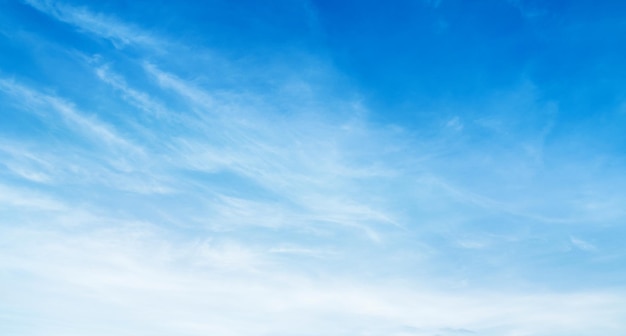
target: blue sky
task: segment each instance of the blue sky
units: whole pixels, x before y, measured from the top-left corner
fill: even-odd
[[[492,0],[330,1],[106,1],[0,0],[0,333],[8,335],[182,335],[385,335],[400,336],[433,335],[623,335],[626,331],[626,246],[626,132],[626,45],[626,5],[617,2]]]

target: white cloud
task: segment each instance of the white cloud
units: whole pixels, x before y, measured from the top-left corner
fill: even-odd
[[[142,229],[114,229],[68,234],[3,228],[2,242],[5,247],[0,262],[7,275],[2,282],[11,284],[11,291],[0,291],[3,305],[56,319],[58,332],[73,335],[84,333],[98,335],[120,330],[134,330],[140,333],[194,335],[225,331],[232,335],[278,334],[290,331],[306,335],[308,330],[329,335],[342,335],[346,332],[356,335],[368,335],[375,331],[394,330],[422,330],[426,334],[438,331],[454,334],[453,330],[472,330],[483,335],[494,335],[591,333],[600,329],[605,335],[617,335],[617,331],[625,326],[622,317],[626,308],[621,292],[561,293],[515,293],[491,291],[448,293],[414,283],[410,286],[384,282],[373,285],[355,277],[337,277],[327,274],[315,279],[303,277],[297,266],[272,263],[270,253],[265,255],[240,245],[198,243],[184,239],[174,244],[166,231],[159,233],[148,226]],[[119,321],[111,327],[110,320]]]
[[[155,55],[167,40],[108,16],[57,2],[29,0],[31,6],[94,37],[111,40],[125,61],[106,60],[88,61],[97,78],[116,92],[123,122],[113,125],[63,97],[45,92],[10,79],[0,79],[0,90],[22,110],[77,136],[83,142],[59,141],[53,144],[3,136],[0,142],[1,168],[6,168],[0,188],[0,206],[6,215],[0,224],[0,298],[0,333],[28,335],[309,335],[566,335],[575,333],[617,335],[626,327],[623,321],[626,305],[624,290],[590,285],[564,292],[557,283],[534,283],[533,273],[544,270],[519,263],[520,257],[499,246],[528,239],[550,243],[545,230],[557,230],[565,224],[622,219],[620,192],[605,192],[622,184],[618,177],[578,186],[567,183],[578,176],[576,171],[543,170],[554,161],[544,143],[550,126],[532,127],[532,134],[515,134],[516,114],[509,116],[507,106],[519,106],[520,113],[539,108],[526,87],[488,104],[487,109],[502,111],[482,118],[460,117],[462,108],[437,122],[438,130],[424,133],[367,122],[367,108],[349,94],[328,94],[321,84],[300,73],[327,73],[327,67],[286,65],[288,75],[259,63],[242,66],[219,59],[236,85],[217,75],[209,86],[195,70],[219,67],[213,61],[178,52]],[[512,269],[529,278],[512,280],[531,283],[525,287],[505,282],[487,288],[470,283],[451,289],[442,282],[460,282],[449,269],[469,262],[485,265],[493,260],[471,260],[481,252],[501,257],[502,273]],[[480,230],[519,234],[499,245],[494,236],[472,232],[480,221],[491,221]],[[571,246],[588,251],[602,252],[576,234],[570,237]],[[272,85],[248,85],[249,68],[263,68],[253,75]],[[480,279],[485,268],[469,266],[465,275]],[[151,123],[141,124],[129,112],[140,110]],[[129,57],[123,46],[146,46]],[[458,256],[448,254],[447,245],[464,248]],[[130,77],[125,66],[148,77]],[[167,59],[173,55],[195,60],[190,62]],[[315,76],[333,81],[333,72]],[[480,143],[466,140],[485,135]]]
[[[588,242],[578,238],[571,236],[570,237],[570,241],[574,247],[584,251],[593,251],[597,250],[596,246]]]
[[[120,48],[130,44],[160,48],[164,42],[155,40],[151,35],[137,28],[122,22],[114,18],[99,14],[93,13],[83,7],[76,7],[63,3],[52,0],[24,0],[25,3],[57,20],[70,24],[85,32],[110,40],[116,47]]]
[[[161,119],[166,118],[171,118],[173,113],[166,108],[163,104],[155,100],[146,93],[134,89],[130,87],[121,76],[111,72],[108,66],[102,66],[95,69],[97,76],[103,81],[122,93],[124,99],[134,106],[155,118]]]
[[[44,94],[20,84],[12,80],[4,78],[0,78],[0,90],[18,100],[20,104],[30,112],[45,120],[50,121],[56,120],[53,115],[52,118],[47,114],[52,111],[74,132],[78,133],[85,137],[113,147],[119,147],[124,150],[139,154],[141,153],[141,149],[117,133],[113,126],[104,123],[93,116],[85,116],[70,103],[58,97]]]

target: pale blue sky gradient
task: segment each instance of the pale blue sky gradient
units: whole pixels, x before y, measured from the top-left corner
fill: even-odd
[[[106,1],[0,0],[0,334],[29,336],[166,335],[291,335],[442,335],[623,335],[626,331],[626,111],[626,45],[626,5],[585,1],[442,0],[436,1],[204,1]]]

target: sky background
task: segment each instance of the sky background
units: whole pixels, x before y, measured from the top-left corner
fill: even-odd
[[[626,43],[626,4],[619,1],[427,0],[368,1],[292,0],[262,1],[106,1],[0,0],[0,334],[30,336],[168,335],[273,336],[353,335],[420,336],[624,335],[626,331]]]

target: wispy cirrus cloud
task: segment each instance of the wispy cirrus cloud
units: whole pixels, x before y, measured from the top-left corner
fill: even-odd
[[[598,248],[592,244],[586,241],[572,236],[571,238],[570,236],[570,241],[572,245],[581,250],[591,252],[589,251],[594,251]]]
[[[19,292],[30,292],[28,296],[19,297],[6,293],[4,302],[26,308],[36,299],[58,303],[54,306],[40,306],[33,313],[52,317],[58,321],[57,332],[73,334],[88,332],[97,335],[112,331],[100,326],[111,318],[119,321],[113,330],[147,330],[158,333],[174,331],[189,335],[229,330],[233,335],[251,335],[259,332],[279,334],[297,328],[296,334],[308,335],[307,330],[321,330],[330,334],[338,334],[347,330],[356,335],[365,335],[372,331],[402,335],[421,335],[437,332],[446,335],[462,329],[490,335],[514,335],[509,329],[532,334],[549,331],[558,335],[599,330],[611,335],[622,327],[623,301],[609,293],[543,294],[512,294],[481,292],[452,294],[421,287],[381,283],[373,285],[351,277],[337,278],[325,275],[314,281],[276,263],[251,246],[197,243],[172,243],[168,233],[147,233],[144,228],[130,226],[125,228],[106,229],[89,233],[63,234],[3,228],[3,236],[28,244],[10,244],[12,253],[0,258],[4,270],[21,271],[10,276],[20,278]],[[91,324],[69,324],[77,317]],[[41,286],[43,280],[50,285]]]
[[[158,47],[162,46],[160,42],[156,40],[148,33],[114,18],[101,14],[97,14],[90,11],[85,7],[76,7],[65,3],[52,0],[23,0],[24,3],[45,14],[50,16],[59,21],[73,25],[81,31],[109,40],[118,48],[133,44],[141,46]]]
[[[109,67],[105,66],[102,66],[95,69],[95,71],[99,79],[121,92],[124,99],[134,106],[146,113],[155,118],[167,118],[171,117],[172,112],[167,109],[162,103],[157,101],[152,97],[150,97],[147,93],[139,91],[129,86],[121,76],[110,71]]]
[[[176,44],[123,18],[60,2],[29,0],[25,3],[58,21],[70,24],[87,37],[112,41],[115,47],[105,46],[102,55],[90,55],[77,44],[68,47],[79,70],[68,80],[33,86],[27,75],[0,79],[0,103],[9,115],[27,114],[42,123],[36,131],[8,132],[0,137],[0,208],[7,216],[0,220],[0,269],[5,274],[0,283],[0,330],[15,334],[90,335],[110,334],[249,335],[569,335],[573,333],[617,335],[624,329],[624,289],[599,276],[592,286],[577,280],[590,274],[566,266],[583,261],[601,270],[619,264],[619,250],[594,227],[598,223],[611,228],[624,217],[618,169],[606,169],[600,179],[590,179],[580,171],[601,166],[595,155],[584,164],[562,150],[552,131],[558,120],[558,105],[538,99],[538,94],[527,82],[473,105],[437,105],[425,125],[390,125],[376,120],[353,85],[338,87],[341,77],[329,60],[285,55],[275,62],[253,54],[242,61],[203,45]],[[84,90],[55,90],[73,84]],[[589,253],[572,254],[572,247]]]
[[[58,97],[41,93],[18,83],[13,80],[2,78],[0,80],[0,90],[13,97],[19,101],[19,106],[26,108],[28,112],[34,113],[39,117],[53,122],[56,118],[63,120],[72,131],[80,134],[84,137],[113,148],[115,147],[136,153],[140,153],[141,149],[134,145],[127,139],[118,134],[111,125],[106,124],[94,117],[89,117],[76,110],[72,104]],[[53,115],[48,115],[52,111]]]

